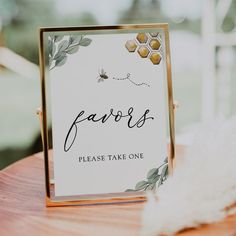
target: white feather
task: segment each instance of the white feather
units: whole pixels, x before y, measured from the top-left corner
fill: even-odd
[[[184,157],[179,157],[173,176],[168,178],[166,182],[158,189],[156,195],[158,202],[154,197],[149,196],[143,214],[143,226],[141,235],[146,236],[158,235],[164,233],[168,235],[172,235],[177,232],[185,228],[191,227],[195,227],[201,224],[210,223],[223,219],[227,213],[224,208],[236,202],[236,119],[226,122],[218,121],[213,124],[203,126],[201,130],[198,134],[192,146],[189,147]]]

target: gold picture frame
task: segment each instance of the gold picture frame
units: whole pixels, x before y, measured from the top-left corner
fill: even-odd
[[[165,42],[165,51],[167,86],[168,103],[168,117],[169,125],[168,123],[169,135],[169,145],[168,162],[169,174],[172,174],[173,170],[175,155],[175,144],[174,121],[174,110],[172,86],[171,71],[170,49],[168,24],[164,23],[159,24],[131,24],[107,26],[92,26],[70,27],[59,27],[39,28],[39,54],[40,68],[41,90],[41,107],[38,112],[40,118],[42,142],[43,144],[45,176],[46,198],[46,207],[57,206],[80,205],[107,204],[130,202],[136,202],[145,201],[146,198],[143,192],[121,194],[100,194],[89,196],[78,196],[56,197],[54,191],[53,171],[52,169],[53,161],[51,160],[51,156],[49,148],[49,133],[47,115],[47,111],[46,74],[46,65],[47,59],[45,53],[46,49],[45,42],[45,36],[49,33],[55,33],[68,32],[72,33],[74,32],[85,31],[89,32],[94,31],[116,31],[117,33],[131,31],[131,32],[146,31],[163,30],[165,37],[164,44]]]

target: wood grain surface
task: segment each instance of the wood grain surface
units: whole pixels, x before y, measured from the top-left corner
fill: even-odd
[[[73,207],[65,207],[45,208],[44,178],[43,163],[43,154],[39,153],[24,159],[14,164],[0,172],[0,236],[30,235],[35,236],[39,235],[50,236],[80,235],[83,236],[107,236],[105,235],[114,236],[134,236],[139,235],[141,227],[141,216],[144,203],[91,206]],[[196,229],[186,230],[178,234],[182,236],[199,236],[203,235],[212,236],[236,236],[236,215],[227,218],[223,221],[210,225],[203,226]]]

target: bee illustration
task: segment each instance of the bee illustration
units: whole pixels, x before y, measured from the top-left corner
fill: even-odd
[[[103,79],[108,79],[108,75],[107,77],[105,70],[104,72],[104,69],[101,69],[101,72],[97,72],[99,73],[99,76],[96,78],[100,78],[98,80],[98,82],[102,82],[105,80]]]

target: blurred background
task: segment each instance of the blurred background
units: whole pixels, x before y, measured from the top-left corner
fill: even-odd
[[[179,102],[180,106],[176,115],[176,143],[189,144],[196,128],[202,121],[209,121],[216,117],[224,117],[228,118],[236,114],[236,0],[105,0],[96,1],[88,0],[0,0],[0,169],[28,155],[42,150],[38,119],[36,115],[36,110],[40,105],[40,89],[38,65],[38,26],[69,26],[130,23],[148,23],[167,22],[170,26],[170,36],[174,98]]]

